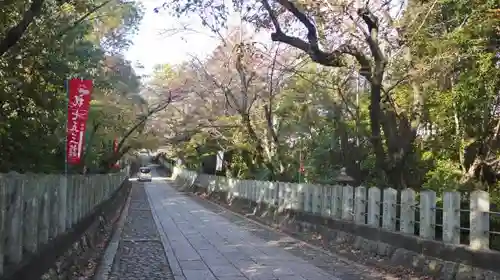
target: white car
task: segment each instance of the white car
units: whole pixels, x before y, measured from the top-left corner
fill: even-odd
[[[148,182],[152,181],[151,169],[148,167],[140,167],[138,177],[138,181],[143,182]]]

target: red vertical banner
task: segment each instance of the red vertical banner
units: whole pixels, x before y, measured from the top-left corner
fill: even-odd
[[[86,122],[88,118],[88,113],[90,104],[92,88],[93,86],[92,80],[71,79],[68,84],[68,105],[67,124],[66,155],[68,164],[76,164],[80,163],[83,151],[86,126]]]
[[[113,150],[116,155],[118,152],[118,140],[116,137],[113,142]],[[113,164],[114,169],[115,168],[119,168],[120,164],[119,166],[119,161],[118,161]]]

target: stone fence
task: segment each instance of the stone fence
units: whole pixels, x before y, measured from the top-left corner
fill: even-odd
[[[426,239],[436,239],[436,227],[442,227],[442,242],[452,244],[460,244],[460,230],[469,230],[469,247],[474,250],[482,249],[489,250],[490,231],[489,227],[490,215],[489,193],[482,191],[475,191],[470,194],[470,209],[460,209],[462,195],[458,192],[444,192],[443,197],[443,207],[437,207],[437,192],[427,190],[417,194],[413,189],[406,189],[400,192],[392,188],[380,189],[376,187],[367,188],[362,186],[358,187],[335,185],[331,186],[232,179],[213,175],[201,174],[191,171],[178,168],[174,168],[173,177],[190,185],[197,183],[202,186],[207,186],[209,191],[219,192],[226,192],[229,197],[240,197],[254,202],[274,205],[281,209],[287,209],[299,212],[307,212],[320,216],[378,227],[391,231],[396,231],[399,223],[399,232],[406,234],[414,234],[417,223],[420,237]],[[465,212],[469,212],[470,222],[470,228],[462,228],[460,215]],[[441,224],[436,223],[436,210],[442,210]],[[419,219],[415,219],[417,212]]]
[[[72,230],[75,225],[94,211],[95,207],[108,199],[121,185],[128,175],[128,167],[117,173],[90,175],[71,175],[67,176],[47,174],[19,174],[14,172],[0,175],[0,276],[10,273],[30,256],[36,255],[48,244],[61,235]]]
[[[458,192],[446,192],[442,194],[427,190],[418,193],[411,189],[399,191],[391,188],[382,189],[375,187],[354,187],[347,185],[319,185],[232,179],[224,177],[199,173],[181,168],[168,165],[172,170],[172,177],[181,188],[200,187],[206,192],[224,194],[226,201],[238,200],[249,201],[258,205],[267,205],[281,212],[295,213],[297,222],[303,221],[312,225],[326,234],[334,231],[338,239],[343,231],[356,240],[348,242],[366,243],[369,252],[383,256],[388,256],[396,265],[402,258],[401,265],[421,268],[425,271],[447,276],[443,279],[487,279],[499,279],[500,273],[498,266],[500,259],[500,252],[490,248],[490,240],[498,234],[490,229],[490,219],[498,213],[490,211],[489,192],[475,191],[469,194],[462,194]],[[386,252],[381,252],[387,245],[391,248]],[[499,272],[490,277],[484,276],[494,272]]]

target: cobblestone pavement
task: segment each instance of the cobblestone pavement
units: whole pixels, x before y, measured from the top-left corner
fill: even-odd
[[[295,243],[300,243],[293,239],[271,230],[265,230],[254,224],[253,228],[240,221],[217,212],[208,206],[198,203],[192,198],[178,192],[166,182],[154,182],[147,185],[146,189],[153,209],[153,215],[160,229],[160,236],[165,245],[166,252],[170,266],[176,280],[309,280],[388,279],[374,276],[365,271],[357,272],[358,268],[327,255],[319,250],[315,251],[308,248],[301,248]]]
[[[145,190],[142,184],[135,182],[131,192],[131,198],[127,217],[120,239],[118,248],[111,271],[110,280],[173,280],[174,278],[169,266],[159,234],[154,221]]]

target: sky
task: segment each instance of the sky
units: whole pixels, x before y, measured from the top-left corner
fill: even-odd
[[[165,0],[136,0],[145,6],[145,14],[137,34],[133,38],[133,45],[125,54],[126,58],[134,63],[138,62],[145,67],[143,69],[135,68],[136,72],[141,75],[147,75],[151,73],[153,68],[156,64],[177,64],[190,59],[191,55],[199,57],[203,57],[209,54],[216,46],[218,42],[208,30],[204,29],[199,21],[194,18],[180,20],[164,12],[155,13],[154,8],[161,6]],[[198,32],[188,32],[184,31],[176,34],[172,34],[174,30],[181,30],[185,25]]]
[[[188,18],[179,19],[170,15],[165,10],[155,14],[154,9],[161,6],[166,0],[135,0],[142,4],[146,10],[138,32],[133,38],[133,46],[127,51],[125,55],[128,60],[132,61],[133,65],[139,63],[145,68],[134,67],[138,75],[146,75],[151,74],[155,65],[160,64],[177,64],[190,59],[192,55],[201,58],[210,54],[215,48],[220,41],[216,38],[212,32],[202,26],[199,19],[195,16]],[[270,42],[268,33],[265,32],[258,35],[256,39],[262,42],[266,41]],[[396,0],[393,9],[395,12],[399,6],[407,0]],[[183,26],[187,26],[191,30],[195,30],[195,32],[187,32]],[[237,19],[233,14],[234,20],[231,16],[230,22]]]

